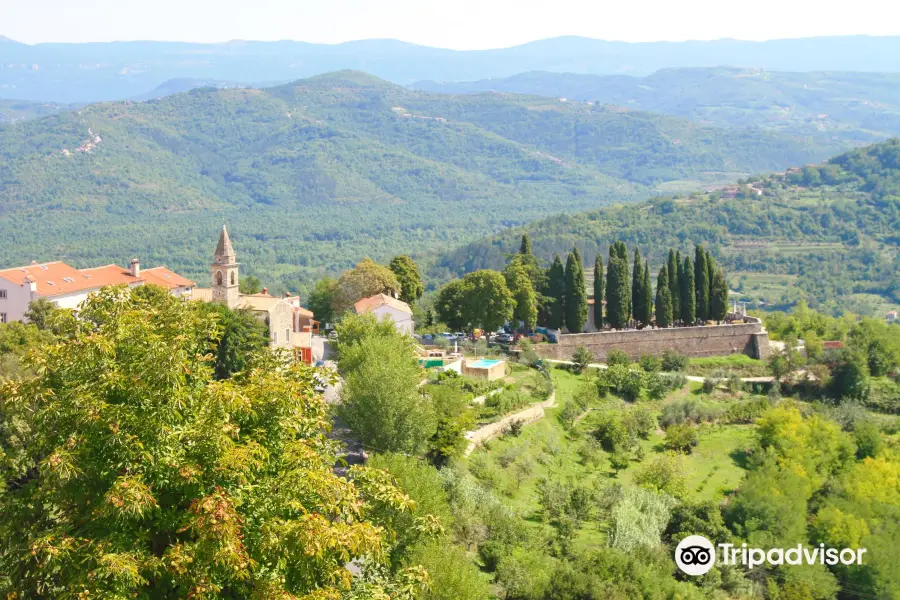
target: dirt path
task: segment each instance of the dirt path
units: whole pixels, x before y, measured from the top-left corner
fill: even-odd
[[[465,436],[469,442],[464,455],[468,456],[473,450],[486,441],[494,438],[500,435],[509,424],[515,421],[520,421],[524,424],[532,423],[539,420],[545,416],[545,409],[554,407],[556,403],[556,395],[554,391],[547,400],[529,407],[523,410],[507,416],[496,422],[488,424],[478,429],[468,432]]]

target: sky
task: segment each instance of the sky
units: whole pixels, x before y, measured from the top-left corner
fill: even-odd
[[[833,0],[463,0],[440,2],[425,0],[0,0],[0,34],[25,43],[148,40],[219,42],[234,40],[295,40],[320,43],[336,43],[359,39],[392,38],[424,45],[464,50],[506,47],[530,41],[564,35],[573,35],[628,42],[699,40],[730,38],[753,40],[851,34],[900,35],[900,4],[894,0],[855,0],[850,4]]]

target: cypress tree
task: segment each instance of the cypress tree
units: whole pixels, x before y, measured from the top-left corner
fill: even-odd
[[[611,246],[609,259],[607,264],[606,297],[607,302],[606,309],[606,322],[616,329],[622,329],[627,326],[628,318],[627,300],[628,292],[628,266],[626,261],[622,259],[617,247]]]
[[[669,286],[670,278],[665,264],[660,271],[658,277],[656,296],[656,323],[658,327],[669,327],[673,321],[673,305],[671,292]],[[670,252],[670,258],[674,259],[674,253]]]
[[[670,248],[668,256],[667,274],[668,278],[668,286],[670,294],[670,299],[672,306],[672,313],[673,317],[671,322],[678,318],[680,304],[679,299],[680,295],[679,291],[678,274],[679,263],[674,251]]]
[[[709,294],[710,284],[705,249],[699,245],[695,247],[694,275],[696,307],[696,316],[699,320],[704,322],[709,319]]]
[[[710,318],[720,323],[727,315],[729,303],[729,293],[727,281],[723,270],[719,267],[715,273],[712,283],[710,299]]]
[[[595,259],[594,272],[594,321],[595,325],[598,329],[602,329],[603,319],[603,301],[605,297],[605,285],[603,263],[602,255],[598,255]]]
[[[526,232],[522,235],[519,253],[527,256],[532,255],[531,241],[529,236]]]
[[[641,309],[640,320],[643,327],[650,326],[653,316],[653,300],[651,282],[649,272],[649,266],[648,261],[645,261],[643,266],[641,292]]]
[[[562,329],[564,319],[565,287],[565,270],[563,264],[559,255],[557,253],[548,273],[549,313],[549,326],[553,329]]]
[[[632,272],[631,292],[632,304],[632,313],[634,321],[641,321],[643,302],[641,295],[643,280],[643,265],[638,248],[634,249],[634,262]]]
[[[680,316],[681,320],[684,325],[693,325],[696,320],[696,314],[695,287],[693,267],[690,257],[686,256],[683,261],[682,266],[680,282],[680,306],[681,312]]]
[[[566,328],[572,333],[581,333],[587,321],[587,296],[582,259],[578,249],[574,248],[568,255],[565,273],[565,318]]]

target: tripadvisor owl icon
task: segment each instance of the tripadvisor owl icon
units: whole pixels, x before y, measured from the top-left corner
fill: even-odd
[[[715,547],[707,538],[697,535],[692,535],[683,539],[675,549],[675,560],[678,567],[686,574],[696,576],[705,574],[714,566],[716,559]]]

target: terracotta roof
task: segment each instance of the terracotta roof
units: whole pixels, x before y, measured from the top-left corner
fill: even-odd
[[[36,264],[0,271],[0,276],[17,285],[24,285],[28,278],[36,283],[38,296],[51,297],[100,288],[107,285],[132,284],[143,282],[143,278],[136,278],[132,276],[129,270],[115,265],[108,265],[101,267],[79,270],[59,261]]]
[[[845,346],[842,341],[836,340],[838,341],[823,341],[823,349],[827,349],[831,350],[834,349],[841,349]]]
[[[382,306],[387,305],[400,311],[411,315],[412,311],[408,304],[385,294],[377,294],[377,295],[362,299],[355,303],[354,307],[357,314],[370,312]]]
[[[159,285],[168,289],[173,289],[181,287],[191,287],[195,285],[194,282],[183,277],[163,266],[146,269],[142,269],[140,273],[145,282],[149,284]]]

